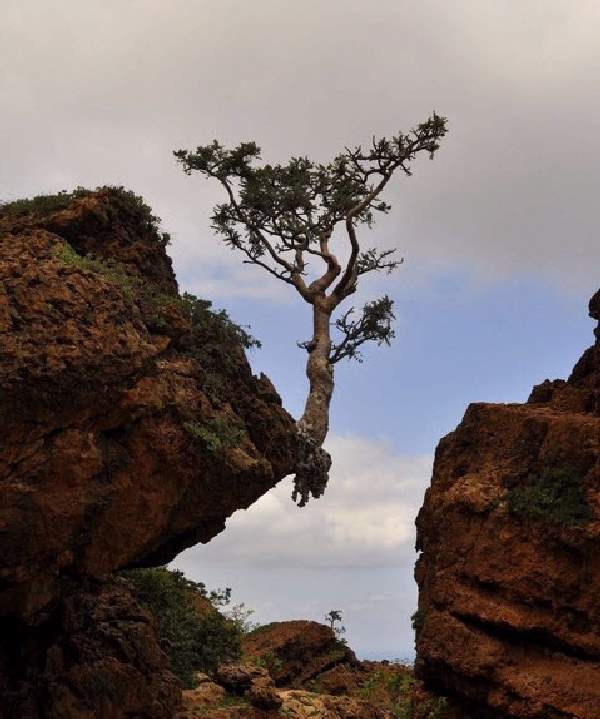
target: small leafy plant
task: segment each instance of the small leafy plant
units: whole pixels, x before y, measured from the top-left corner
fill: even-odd
[[[411,626],[417,636],[425,624],[426,615],[426,611],[423,609],[418,609],[411,615]]]
[[[102,275],[112,282],[120,285],[124,292],[125,297],[130,300],[133,299],[134,293],[137,286],[136,278],[127,273],[124,268],[114,262],[108,262],[101,259],[86,255],[81,255],[74,250],[69,244],[65,243],[56,248],[53,256],[63,264],[83,270],[93,271]]]
[[[186,422],[184,426],[190,435],[207,451],[213,455],[238,446],[247,434],[245,428],[229,417],[221,416],[217,416],[203,423],[195,421]]]

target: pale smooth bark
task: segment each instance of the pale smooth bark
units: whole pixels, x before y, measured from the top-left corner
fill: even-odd
[[[330,362],[331,345],[330,324],[332,310],[331,303],[323,299],[316,298],[313,305],[313,339],[306,345],[309,355],[306,367],[306,374],[309,381],[309,390],[303,414],[298,423],[299,429],[303,430],[318,446],[322,445],[327,435],[329,423],[329,407],[334,388],[334,379],[333,368]]]

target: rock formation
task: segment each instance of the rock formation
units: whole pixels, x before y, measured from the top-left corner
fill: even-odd
[[[332,629],[315,621],[296,620],[294,621],[276,622],[260,627],[246,637],[243,646],[244,654],[267,663],[271,675],[278,686],[301,687],[333,667],[357,665],[357,661],[354,652],[337,638]]]
[[[203,674],[198,675],[199,687],[184,691],[184,705],[177,719],[353,719],[463,719],[445,700],[428,694],[414,677],[410,668],[397,663],[358,661],[352,651],[338,639],[331,628],[312,621],[285,621],[260,627],[249,634],[244,643],[243,662],[220,666],[211,678]]]
[[[0,717],[98,717],[172,717],[177,695],[152,635],[151,620],[120,587],[105,582],[116,569],[169,562],[180,550],[217,535],[235,510],[249,506],[295,467],[296,428],[267,377],[253,377],[242,347],[247,337],[222,315],[209,312],[206,303],[180,296],[157,222],[140,199],[118,188],[55,197],[54,207],[0,208],[0,632]]]
[[[415,568],[420,594],[415,623],[417,630],[417,672],[431,686],[461,698],[477,717],[520,717],[530,719],[597,719],[600,715],[600,441],[600,331],[596,329],[596,344],[585,352],[567,381],[547,381],[535,387],[526,405],[471,404],[458,428],[443,439],[437,449],[432,481],[417,521],[417,547],[422,553]],[[590,301],[590,315],[600,321],[600,291]]]

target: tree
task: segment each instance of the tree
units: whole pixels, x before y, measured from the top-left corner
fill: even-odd
[[[389,345],[392,338],[393,302],[388,296],[366,303],[359,315],[352,306],[334,322],[341,335],[340,341],[331,342],[331,318],[337,307],[355,292],[360,277],[371,272],[393,272],[402,262],[394,249],[361,249],[357,232],[360,226],[372,227],[376,213],[387,213],[392,207],[379,197],[396,171],[411,175],[410,164],[419,153],[427,153],[432,160],[446,131],[446,119],[434,113],[428,120],[405,134],[373,140],[369,149],[347,147],[328,164],[316,163],[305,157],[292,157],[287,164],[257,166],[254,162],[260,159],[260,149],[255,142],[245,142],[228,151],[217,141],[192,151],[178,150],[173,153],[188,175],[195,171],[220,182],[226,194],[226,201],[215,206],[211,225],[229,246],[243,253],[245,263],[257,265],[277,279],[290,285],[312,309],[313,333],[309,340],[300,344],[308,353],[306,372],[310,384],[304,412],[297,424],[299,435],[305,439],[306,452],[297,470],[295,497],[300,496],[300,506],[305,504],[310,494],[318,498],[324,489],[329,463],[321,448],[328,432],[330,403],[334,387],[334,364],[345,358],[360,359],[360,348],[368,341]],[[344,241],[348,259],[343,264],[334,253],[334,244]],[[308,276],[309,260],[316,260],[323,269],[312,276]]]
[[[334,632],[339,641],[344,641],[342,638],[345,633],[346,629],[341,623],[342,621],[342,614],[341,610],[330,610],[330,612],[325,615],[325,619],[328,623],[330,627]]]

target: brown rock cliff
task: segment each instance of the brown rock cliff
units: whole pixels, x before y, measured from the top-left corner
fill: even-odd
[[[600,453],[600,331],[596,330],[596,344],[585,352],[567,381],[546,382],[534,388],[527,405],[471,404],[458,428],[442,440],[437,449],[432,482],[417,520],[417,548],[422,551],[415,570],[420,593],[417,616],[417,673],[431,686],[460,697],[476,717],[521,717],[529,719],[598,719],[600,715]],[[600,321],[600,291],[590,301],[590,315]]]
[[[251,504],[293,469],[296,446],[295,426],[267,377],[254,378],[244,354],[244,336],[224,316],[210,312],[205,303],[180,297],[157,221],[137,197],[120,189],[108,188],[61,197],[54,207],[0,208],[0,620],[5,630],[0,636],[0,655],[5,659],[0,691],[30,694],[27,712],[3,705],[0,716],[87,716],[81,709],[52,714],[48,675],[71,686],[79,681],[69,659],[60,671],[53,658],[71,602],[83,602],[89,582],[102,594],[102,584],[115,569],[168,562],[182,549],[211,539],[224,528],[226,517]],[[123,702],[117,696],[96,707],[86,704],[92,717],[165,716],[160,684],[169,685],[153,658],[139,676],[156,675],[157,690],[139,685],[139,701]],[[115,621],[122,629],[139,609],[126,610],[127,601],[110,601]],[[18,649],[20,662],[11,661],[20,637],[30,638]],[[35,676],[25,678],[28,661]],[[115,619],[122,610],[124,625]]]

